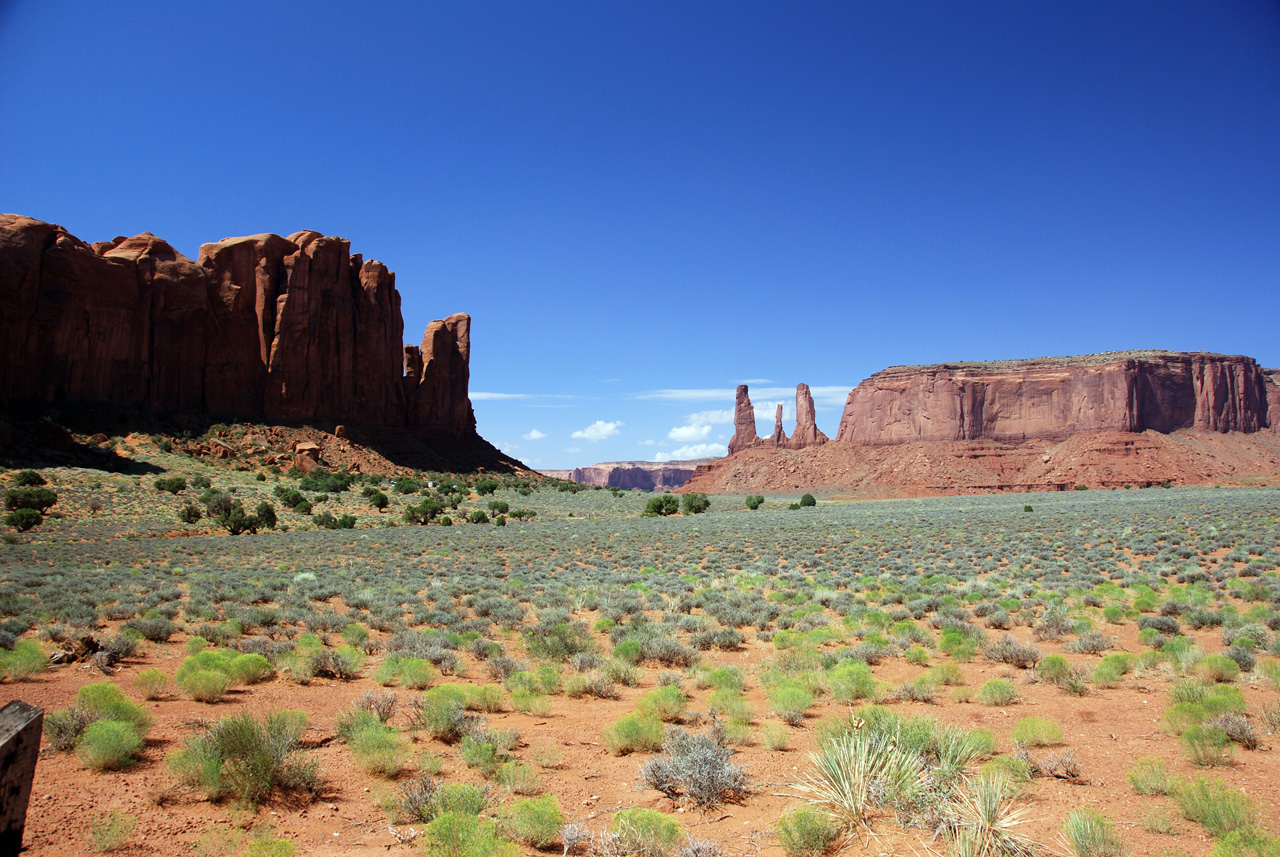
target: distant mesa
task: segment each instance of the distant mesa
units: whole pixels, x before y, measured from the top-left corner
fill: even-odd
[[[773,436],[758,438],[747,387],[738,387],[730,455],[699,468],[686,489],[723,492],[818,490],[878,494],[917,494],[1154,485],[1280,481],[1280,371],[1263,369],[1252,358],[1199,352],[1133,351],[1071,357],[893,367],[874,374],[849,393],[836,437],[830,441],[814,427],[812,398],[804,384],[797,387],[797,426],[790,438],[783,432],[780,407]]]
[[[151,233],[87,244],[61,227],[18,215],[0,215],[0,395],[8,407],[57,403],[111,403],[163,414],[182,414],[286,424],[351,426],[366,440],[388,446],[411,466],[414,456],[431,465],[518,467],[477,435],[469,395],[470,317],[462,312],[429,324],[420,346],[405,346],[396,276],[382,263],[351,254],[348,240],[305,230],[288,236],[261,234],[204,244],[194,262]]]
[[[651,462],[644,461],[606,462],[570,470],[540,470],[543,475],[591,486],[611,487],[649,491],[663,491],[676,489],[685,484],[699,466],[708,463],[716,459],[699,459],[685,461]]]

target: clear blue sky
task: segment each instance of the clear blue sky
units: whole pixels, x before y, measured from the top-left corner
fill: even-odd
[[[516,3],[67,2],[0,0],[0,209],[60,223],[87,241],[151,230],[194,258],[201,243],[232,235],[314,229],[351,238],[353,249],[396,270],[411,343],[430,320],[461,310],[473,314],[472,390],[481,434],[532,465],[546,468],[694,453],[724,444],[734,385],[747,379],[766,409],[803,380],[818,391],[819,427],[834,434],[846,390],[885,365],[1082,353],[1148,347],[1244,353],[1280,366],[1280,7],[1276,2],[1158,2]]]

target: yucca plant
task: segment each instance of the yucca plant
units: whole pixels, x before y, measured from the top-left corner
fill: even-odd
[[[869,829],[868,822],[876,810],[886,805],[913,805],[928,791],[929,783],[924,760],[917,754],[900,748],[897,737],[891,733],[854,730],[834,737],[809,757],[816,770],[796,787],[814,803],[826,808],[840,827],[851,832],[860,826]]]
[[[950,853],[956,857],[1033,857],[1039,850],[1035,842],[1014,830],[1027,820],[1025,810],[1013,807],[1011,799],[1017,788],[1007,776],[998,773],[979,777],[968,782],[967,787],[956,791],[953,795],[948,810],[948,818]]]

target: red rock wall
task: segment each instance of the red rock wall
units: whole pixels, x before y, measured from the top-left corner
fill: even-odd
[[[429,325],[422,352],[426,359],[410,383],[405,380],[402,315],[394,275],[383,264],[351,255],[347,240],[304,231],[285,238],[267,233],[203,245],[194,263],[150,233],[89,246],[57,226],[15,215],[0,215],[0,395],[8,402],[96,401],[117,403],[169,412],[201,412],[224,417],[304,422],[329,420],[376,426],[422,426],[442,435],[473,436],[475,425],[468,396],[469,316],[458,314]]]
[[[1166,433],[1183,428],[1222,432],[1255,432],[1270,425],[1266,376],[1252,358],[1199,353],[1145,352],[1138,356],[1120,356],[1111,360],[1092,358],[1013,361],[1007,363],[890,368],[874,375],[849,393],[837,438],[848,443],[875,445],[927,440],[1019,440],[1031,438],[1063,438],[1081,432],[1115,431],[1138,432],[1150,429]]]

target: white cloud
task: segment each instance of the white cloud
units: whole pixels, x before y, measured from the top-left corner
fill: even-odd
[[[581,451],[580,447],[574,446],[568,447],[564,451],[568,453],[576,453]]]
[[[585,429],[572,432],[571,437],[577,439],[584,439],[590,442],[596,442],[617,435],[621,426],[624,425],[623,421],[608,422],[597,420]]]
[[[546,438],[548,435],[535,428],[529,432],[521,436],[527,440],[538,440]]]
[[[771,384],[773,383],[771,379],[744,379],[739,383],[749,384]]]
[[[638,445],[645,446],[650,446],[655,445],[655,441],[651,439],[647,439],[638,442]]]
[[[563,394],[519,393],[509,393],[478,391],[469,392],[470,399],[474,401],[526,400],[531,399],[573,399],[578,397],[573,395]]]
[[[637,393],[633,398],[683,402],[695,402],[734,401],[737,390],[729,388],[668,388]],[[853,385],[824,385],[811,387],[811,393],[818,408],[842,408]],[[759,400],[785,401],[794,403],[795,387],[761,386],[748,390],[757,406]],[[730,414],[731,421],[732,410],[724,412]]]
[[[689,415],[688,418],[689,423],[697,425],[704,424],[708,424],[712,425],[732,423],[734,419],[734,409],[725,409],[723,410],[710,410],[697,412]]]
[[[654,399],[674,401],[712,401],[728,399],[732,401],[736,394],[736,390],[729,388],[720,389],[663,389],[639,393],[634,396],[638,399]]]
[[[654,460],[660,462],[716,457],[721,457],[727,454],[727,449],[723,444],[713,443],[697,443],[676,448],[669,453],[661,452],[656,454]]]
[[[709,435],[711,430],[711,426],[707,424],[689,424],[691,425],[680,426],[672,428],[668,434],[668,439],[682,443],[687,443],[705,440]]]

